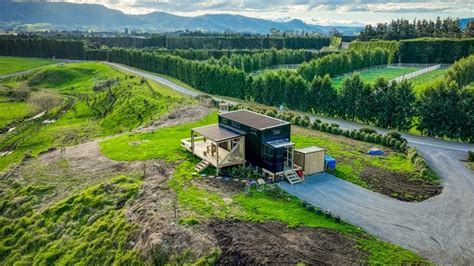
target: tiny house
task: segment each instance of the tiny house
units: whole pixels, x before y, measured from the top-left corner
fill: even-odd
[[[199,171],[209,165],[216,167],[218,171],[224,167],[248,163],[254,166],[261,168],[264,173],[274,179],[277,177],[286,177],[291,184],[302,181],[296,174],[293,161],[294,145],[291,141],[291,124],[285,121],[247,110],[238,110],[219,114],[218,119],[218,124],[192,129],[190,138],[181,141],[182,146],[186,148],[202,159],[196,170]]]

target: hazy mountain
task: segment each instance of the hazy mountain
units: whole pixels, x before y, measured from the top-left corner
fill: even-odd
[[[217,32],[230,31],[261,33],[268,33],[272,27],[281,30],[317,31],[323,33],[327,33],[335,28],[339,31],[349,34],[359,32],[361,27],[325,26],[307,24],[300,20],[293,20],[286,22],[280,22],[237,15],[222,14],[191,17],[178,16],[162,12],[157,12],[141,15],[129,15],[117,10],[107,8],[101,5],[93,4],[51,3],[0,2],[0,22],[16,22],[22,24],[47,23],[55,27],[75,29],[97,28],[103,30],[117,30],[125,28],[138,29],[161,32],[184,30],[197,30]]]
[[[463,18],[465,19],[460,19],[459,21],[461,28],[465,29],[467,26],[467,25],[470,21],[474,21],[474,18]]]

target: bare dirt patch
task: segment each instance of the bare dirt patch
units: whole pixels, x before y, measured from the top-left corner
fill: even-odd
[[[410,180],[410,173],[401,173],[393,172],[367,165],[361,175],[361,179],[368,183],[371,189],[380,193],[405,201],[421,201],[436,195],[440,194],[442,190],[442,186],[428,181],[416,180]]]
[[[284,224],[277,222],[256,223],[252,222],[230,221],[223,221],[215,221],[209,224],[209,230],[215,235],[219,247],[222,251],[222,255],[219,259],[218,264],[223,265],[259,265],[263,264],[278,265],[287,265],[301,263],[309,265],[325,265],[329,264],[340,265],[345,265],[365,262],[367,255],[364,251],[357,249],[357,243],[341,233],[321,228],[309,228],[305,227],[289,228]]]
[[[160,264],[167,258],[175,258],[187,252],[192,251],[186,259],[194,261],[212,251],[215,245],[215,241],[213,237],[198,227],[192,226],[192,227],[180,225],[179,220],[180,215],[175,193],[167,186],[167,182],[172,173],[172,166],[161,163],[161,171],[155,168],[146,170],[150,175],[144,178],[144,182],[140,191],[139,196],[126,212],[127,217],[131,222],[137,226],[136,235],[134,243],[141,252],[144,257],[155,264]]]

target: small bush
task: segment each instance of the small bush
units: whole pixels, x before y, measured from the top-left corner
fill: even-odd
[[[335,123],[331,123],[331,126],[334,128],[339,128],[339,125]]]
[[[368,142],[370,142],[370,135],[363,133],[362,132],[363,136],[363,141]]]
[[[467,154],[467,160],[470,162],[474,162],[474,151],[468,151]]]
[[[354,138],[356,139],[360,139],[361,137],[361,132],[357,131],[354,133]]]
[[[376,130],[371,128],[365,127],[361,128],[360,127],[359,131],[362,132],[369,134],[375,133],[376,135],[377,131]]]
[[[375,143],[380,144],[381,144],[382,140],[382,136],[380,134],[376,134],[374,141]]]
[[[389,138],[388,143],[390,147],[394,147],[397,140],[398,139],[393,138]]]
[[[331,133],[333,128],[330,124],[329,126],[326,127],[326,132]]]
[[[333,129],[332,127],[331,133],[334,134],[339,135],[339,129],[334,127]]]
[[[395,131],[391,130],[393,131],[389,131],[386,135],[391,138],[398,140],[402,140],[401,135],[399,132]]]

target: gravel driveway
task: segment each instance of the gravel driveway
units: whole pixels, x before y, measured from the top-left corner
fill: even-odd
[[[410,146],[415,146],[424,156],[427,161],[442,178],[444,188],[441,194],[420,203],[410,203],[399,201],[375,192],[370,191],[330,175],[325,174],[309,177],[305,183],[291,186],[285,182],[280,185],[290,193],[325,209],[329,209],[351,223],[359,226],[383,239],[418,252],[422,255],[440,264],[474,264],[474,173],[466,168],[460,160],[464,158],[468,150],[474,150],[474,145],[452,142],[424,136],[419,136],[403,133],[403,137],[407,139]],[[115,63],[107,63],[116,68],[154,80],[182,93],[195,96],[197,93],[148,72]],[[356,129],[367,126],[354,122],[333,118],[311,115],[312,120],[318,118],[326,122],[339,124],[342,129]],[[388,130],[373,127],[380,133],[384,133]]]
[[[474,174],[464,167],[462,163],[452,159],[460,155],[455,152],[439,151],[429,148],[422,151],[428,161],[443,178],[444,189],[441,194],[420,203],[403,202],[363,188],[328,174],[320,174],[308,177],[303,184],[291,185],[283,181],[280,186],[289,193],[340,216],[344,220],[359,226],[383,239],[415,251],[439,264],[474,264]]]

